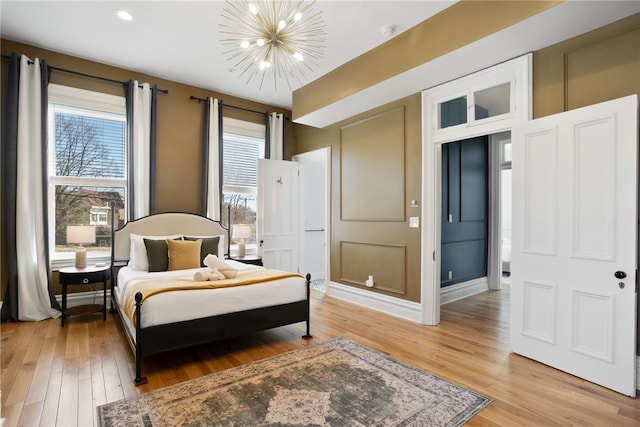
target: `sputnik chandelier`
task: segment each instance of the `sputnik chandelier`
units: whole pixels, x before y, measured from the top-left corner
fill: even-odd
[[[322,58],[325,41],[324,22],[320,13],[312,10],[315,1],[291,0],[227,0],[221,16],[229,22],[220,24],[221,32],[226,37],[220,41],[231,48],[224,53],[233,64],[233,68],[240,71],[240,76],[246,79],[246,85],[254,78],[260,79],[260,90],[266,79],[273,79],[276,91],[278,80],[285,80],[291,90],[291,79],[303,85],[305,78],[305,72],[311,71],[318,65],[317,61]]]

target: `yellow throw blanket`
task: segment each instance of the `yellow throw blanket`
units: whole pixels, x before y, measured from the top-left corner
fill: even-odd
[[[270,269],[260,269],[240,273],[234,278],[211,281],[195,281],[187,279],[181,279],[169,278],[144,280],[136,283],[129,287],[125,296],[123,307],[126,314],[134,325],[136,324],[135,317],[136,305],[135,300],[135,296],[139,291],[142,295],[142,302],[147,298],[153,295],[164,292],[197,289],[212,289],[239,286],[260,283],[290,277],[302,277],[300,274]]]

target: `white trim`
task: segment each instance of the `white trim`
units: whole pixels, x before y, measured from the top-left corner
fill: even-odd
[[[328,282],[327,287],[326,294],[332,297],[351,303],[389,314],[398,317],[416,322],[422,323],[422,315],[421,304],[396,298],[381,294],[334,282]]]
[[[482,277],[442,288],[440,292],[440,298],[441,304],[445,304],[478,294],[489,290],[488,281],[488,277]]]
[[[48,85],[48,94],[49,102],[74,107],[79,107],[96,110],[109,112],[119,114],[126,114],[126,102],[124,96],[113,95],[99,92],[86,90],[52,83]]]
[[[263,140],[265,139],[266,125],[262,124],[240,120],[227,117],[223,117],[223,133],[227,133],[245,136],[249,136],[259,138]],[[224,103],[222,107],[224,110]]]
[[[422,151],[423,207],[422,216],[424,225],[421,236],[422,259],[421,264],[421,287],[423,318],[424,324],[437,325],[440,321],[440,261],[441,147],[443,143],[510,130],[513,125],[530,119],[532,108],[532,55],[528,54],[470,75],[422,92],[422,126],[423,132]],[[451,99],[464,90],[476,90],[486,86],[488,81],[492,84],[508,81],[511,83],[511,113],[476,121],[438,130],[434,121],[438,107],[438,102],[447,99]]]

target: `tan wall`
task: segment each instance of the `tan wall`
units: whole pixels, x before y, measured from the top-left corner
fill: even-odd
[[[300,153],[330,145],[332,154],[331,215],[331,280],[363,288],[368,275],[374,275],[375,286],[373,291],[416,302],[420,301],[420,228],[409,228],[409,216],[420,216],[421,204],[417,208],[409,206],[411,200],[421,201],[421,99],[419,93],[324,129],[301,126],[294,126],[294,152]]]
[[[295,154],[326,146],[332,146],[331,251],[331,281],[364,288],[358,280],[371,272],[380,271],[384,282],[371,291],[420,302],[420,240],[416,229],[408,229],[408,216],[419,216],[420,209],[407,207],[412,199],[420,201],[421,175],[421,116],[420,95],[415,95],[322,129],[295,126]],[[534,53],[534,116],[539,117],[635,93],[640,94],[640,13],[602,28]],[[387,141],[394,146],[404,144],[405,165],[389,161],[383,169],[378,167],[379,157],[372,156],[371,148],[365,141],[374,141],[376,151],[380,130],[377,126],[361,127],[357,137],[362,142],[354,148],[349,147],[349,163],[367,172],[372,168],[380,169],[378,178],[405,179],[404,197],[386,190],[388,219],[383,221],[369,218],[344,219],[344,204],[364,208],[369,204],[372,190],[369,180],[345,182],[341,174],[345,143],[345,129],[381,117],[399,108],[404,110],[404,136]],[[365,69],[377,69],[377,63],[367,63]],[[389,267],[390,260],[404,265]],[[345,189],[351,197],[347,201],[343,196]],[[401,219],[394,219],[399,211],[404,215]],[[392,120],[393,126],[398,127],[396,120]],[[393,271],[393,278],[386,272]],[[393,279],[397,284],[389,285]]]
[[[533,103],[534,117],[541,117],[633,94],[640,94],[640,14],[636,14],[615,23],[541,50],[534,53],[533,68],[533,80],[534,98]]]
[[[200,213],[201,163],[201,144],[204,113],[204,104],[189,99],[191,95],[201,98],[212,96],[222,99],[224,103],[257,111],[276,111],[283,112],[287,118],[292,116],[290,111],[234,97],[209,90],[194,87],[124,69],[109,66],[6,40],[1,40],[1,53],[7,55],[13,52],[43,59],[52,66],[121,81],[127,81],[131,79],[158,85],[159,88],[168,90],[168,94],[158,93],[157,162],[157,206],[159,212],[178,211]],[[123,88],[118,84],[91,79],[57,71],[53,71],[50,82],[84,89],[119,95],[124,95]],[[223,111],[225,116],[264,124],[264,116],[228,108]],[[2,232],[1,273],[1,295],[4,296],[7,278],[5,256],[6,243]],[[6,62],[3,61],[2,74],[2,112],[4,108],[7,79]],[[292,138],[292,124],[288,120],[285,129],[285,141]],[[287,146],[284,153],[289,159],[292,154]],[[59,294],[60,290],[56,280],[54,291]]]

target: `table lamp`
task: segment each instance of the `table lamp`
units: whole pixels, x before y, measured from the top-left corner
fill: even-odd
[[[82,244],[95,243],[95,226],[86,226],[81,225],[77,226],[67,226],[67,243],[79,244],[79,248],[76,248],[75,257],[75,267],[79,269],[86,267],[86,247],[83,247]]]
[[[242,259],[245,255],[245,239],[249,239],[251,236],[251,224],[234,224],[233,227],[233,237],[236,239],[241,239],[238,243],[238,257]]]

